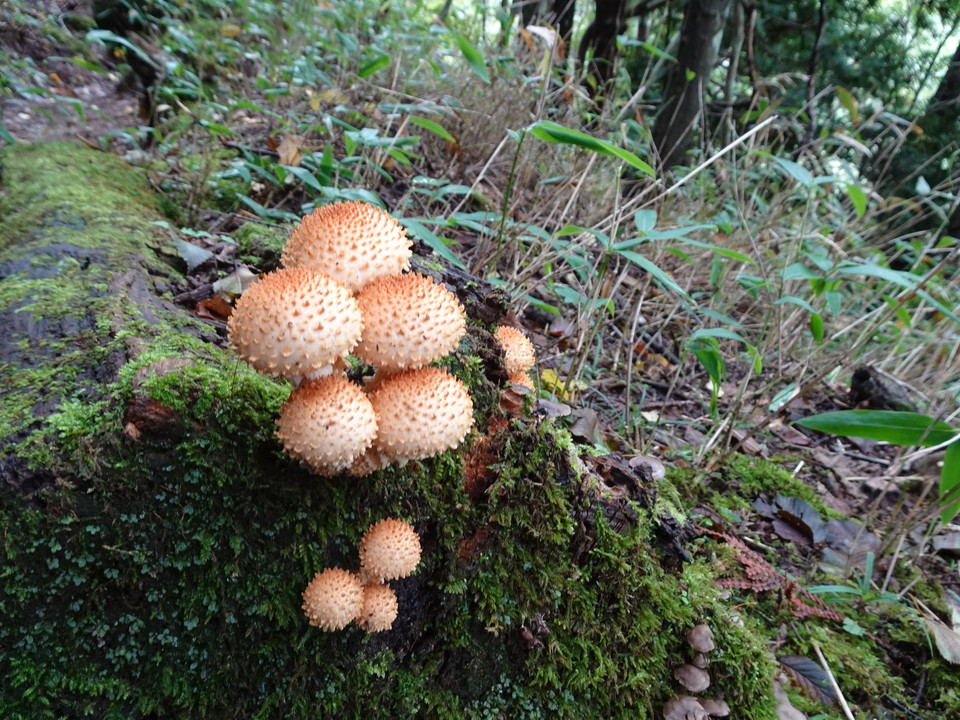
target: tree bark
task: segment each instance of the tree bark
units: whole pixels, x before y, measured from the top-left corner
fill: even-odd
[[[663,168],[685,163],[684,155],[692,143],[692,134],[702,110],[707,81],[717,59],[718,51],[716,39],[722,28],[724,16],[730,0],[690,0],[687,5],[683,24],[681,28],[677,63],[667,77],[664,88],[662,106],[656,117],[652,133],[652,140]]]
[[[588,88],[598,107],[602,107],[606,94],[613,79],[617,56],[617,37],[625,28],[627,0],[596,0],[596,10],[593,20],[584,33],[579,51],[580,65],[585,65]],[[586,58],[590,54],[589,62]]]

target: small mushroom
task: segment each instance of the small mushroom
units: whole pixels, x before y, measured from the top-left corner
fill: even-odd
[[[290,235],[281,258],[284,268],[303,267],[327,274],[355,293],[368,283],[379,277],[399,274],[408,269],[412,244],[397,220],[378,207],[359,201],[350,201],[321,206],[305,217]]]
[[[535,365],[535,353],[532,343],[522,331],[509,326],[499,326],[494,337],[504,350],[504,363],[509,374],[524,373],[530,370]]]
[[[305,377],[312,378],[332,374],[336,361],[349,353],[359,340],[363,326],[359,305],[347,288],[327,276],[302,268],[277,270],[264,275],[241,295],[228,322],[228,337],[238,354],[256,369],[274,376],[283,375],[297,384]]]
[[[411,525],[405,521],[387,518],[371,526],[361,539],[359,550],[361,565],[361,577],[364,583],[389,580],[406,577],[415,570],[421,555],[421,548],[419,536]]]
[[[695,666],[702,669],[706,669],[709,664],[709,660],[704,653],[697,653],[692,663]]]
[[[706,624],[699,624],[692,628],[687,634],[687,638],[689,643],[693,649],[700,653],[709,653],[715,649],[712,630]]]
[[[681,695],[672,699],[665,704],[663,708],[663,714],[664,720],[708,720],[708,715],[696,698],[685,695]]]
[[[392,625],[398,614],[398,600],[394,591],[388,585],[374,584],[365,585],[362,611],[357,620],[358,624],[369,633],[381,632],[391,629]]]
[[[709,716],[717,718],[727,717],[730,713],[730,707],[723,699],[715,698],[701,698],[697,700]]]
[[[429,366],[415,370],[406,370],[387,377],[368,395],[378,418],[378,431],[374,448],[389,462],[398,461],[402,464],[409,460],[428,458],[458,445],[471,429],[473,422],[473,405],[469,392],[460,380],[441,369]]]
[[[345,627],[361,613],[363,606],[364,592],[359,577],[353,573],[337,568],[330,568],[315,575],[302,594],[303,602],[302,607],[311,625],[319,627],[324,630],[339,630]]]
[[[522,387],[534,392],[536,389],[534,384],[525,370],[524,372],[510,373],[509,376],[508,381],[510,385]]]
[[[347,469],[372,446],[377,432],[376,414],[370,401],[360,388],[340,373],[313,380],[306,381],[295,390],[281,408],[278,423],[278,437],[289,455],[304,462],[318,475],[331,476]]]
[[[704,691],[710,686],[710,677],[708,672],[702,669],[689,664],[685,664],[675,669],[674,676],[681,685],[690,692],[697,693]]]
[[[381,277],[368,284],[358,293],[357,298],[364,321],[363,334],[353,353],[380,369],[394,370],[420,367],[445,356],[454,350],[465,331],[465,314],[462,305],[448,289],[427,276],[412,273],[404,275]]]

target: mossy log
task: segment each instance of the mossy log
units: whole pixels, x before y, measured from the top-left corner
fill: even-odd
[[[771,661],[751,626],[724,605],[706,562],[689,558],[688,535],[649,481],[616,457],[582,458],[566,432],[531,411],[530,400],[502,387],[504,375],[490,333],[500,305],[480,280],[454,275],[427,261],[474,306],[467,339],[444,364],[468,384],[478,410],[475,430],[461,449],[362,480],[314,477],[280,452],[273,423],[290,386],[255,374],[227,350],[218,331],[170,301],[168,289],[179,273],[157,200],[135,171],[111,156],[76,145],[11,146],[3,154],[0,219],[0,546],[4,555],[0,581],[0,716],[5,718],[110,717],[306,718],[323,717],[659,717],[661,705],[679,691],[672,670],[692,657],[684,638],[691,625],[707,621],[717,635],[710,694],[727,698],[737,718],[770,718]],[[356,568],[358,539],[370,524],[390,515],[412,521],[423,539],[423,558],[416,575],[393,583],[401,605],[394,629],[370,636],[356,626],[330,634],[309,626],[301,610],[301,592],[314,573],[331,566]]]

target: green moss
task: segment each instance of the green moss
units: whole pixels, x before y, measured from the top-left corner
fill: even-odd
[[[826,506],[813,489],[773,461],[744,455],[734,455],[718,469],[706,475],[690,467],[673,468],[667,478],[678,492],[690,502],[705,502],[722,513],[739,513],[751,508],[754,500],[761,496],[769,499],[777,495],[800,498],[811,504],[824,517],[841,517],[841,514]]]
[[[241,261],[259,267],[263,265],[264,259],[277,263],[289,234],[287,230],[256,222],[247,222],[233,233],[233,240],[237,243],[239,251],[238,256]]]
[[[0,230],[0,253],[5,253],[15,245],[22,247],[39,240],[72,244],[79,248],[103,251],[139,252],[144,244],[149,245],[155,236],[142,220],[160,215],[158,201],[146,182],[139,174],[113,155],[95,152],[75,142],[8,146],[1,157],[4,191],[0,198],[0,215],[6,219]]]
[[[280,451],[273,422],[290,386],[258,375],[207,341],[189,316],[158,305],[149,310],[111,292],[32,301],[67,302],[87,320],[87,327],[32,369],[24,365],[4,373],[16,387],[3,401],[29,432],[11,450],[57,476],[59,484],[44,495],[42,512],[9,493],[0,495],[0,611],[5,619],[0,626],[0,715],[11,717],[103,716],[307,717],[379,713],[395,717],[558,717],[653,718],[677,688],[671,669],[689,658],[684,636],[690,625],[706,620],[716,631],[719,648],[711,666],[717,692],[738,700],[739,718],[772,719],[769,691],[772,668],[756,627],[735,621],[704,562],[668,565],[656,550],[660,510],[624,507],[611,528],[608,508],[589,488],[568,434],[549,422],[499,417],[500,390],[485,377],[480,359],[489,334],[476,328],[443,364],[464,380],[475,401],[478,435],[490,427],[489,490],[475,501],[464,491],[463,448],[363,480],[313,477]],[[394,584],[402,609],[395,630],[371,637],[354,627],[335,634],[311,629],[302,615],[300,593],[314,573],[329,566],[357,567],[357,543],[369,524],[389,515],[414,521],[425,548],[418,573]],[[100,207],[89,216],[73,203],[68,213],[81,218],[61,239],[72,247],[96,249],[122,268],[148,254],[150,238],[143,230],[157,208],[146,202],[145,216],[116,219],[132,235],[108,239]],[[146,398],[163,428],[124,432],[132,408]],[[9,258],[47,241],[55,228],[7,237]],[[91,368],[130,347],[113,383],[98,382]],[[103,180],[104,207],[120,211],[112,176]],[[5,155],[15,177],[29,178],[19,163],[36,151]],[[30,417],[40,397],[55,406],[45,420]],[[537,623],[548,630],[529,643],[522,633]],[[20,303],[28,296],[14,285],[3,289]],[[82,272],[83,261],[58,268],[60,274]],[[46,201],[30,186],[23,202]],[[252,252],[258,225],[241,244]],[[25,309],[45,319],[50,306]],[[9,227],[27,227],[14,212]],[[88,227],[100,244],[81,234]],[[129,179],[135,204],[139,187]]]

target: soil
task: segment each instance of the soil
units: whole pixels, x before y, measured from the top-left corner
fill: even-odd
[[[0,123],[17,142],[79,140],[95,145],[118,130],[139,128],[141,95],[132,84],[115,72],[100,73],[84,67],[72,59],[79,57],[77,45],[66,43],[67,38],[74,38],[64,19],[71,18],[72,22],[93,24],[89,3],[82,0],[35,0],[31,9],[25,11],[26,20],[34,20],[37,24],[13,23],[9,17],[0,16],[0,57],[21,58],[29,63],[23,72],[33,71],[42,75],[49,94],[14,94],[0,98]],[[62,29],[63,37],[58,39],[41,30],[40,22],[49,22]],[[102,47],[96,59],[109,68],[109,59]]]

